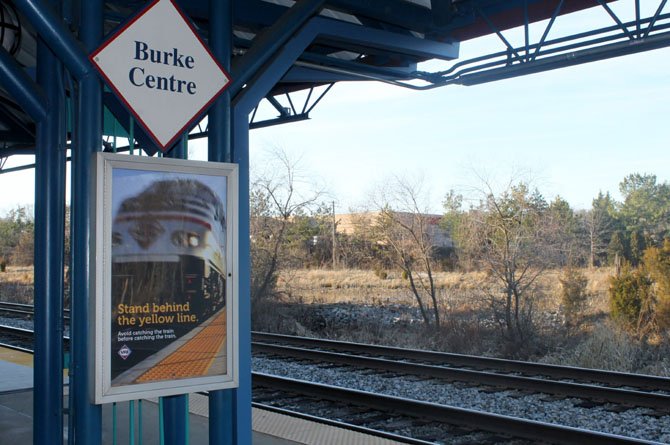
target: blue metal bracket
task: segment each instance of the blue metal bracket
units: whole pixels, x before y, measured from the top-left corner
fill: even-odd
[[[301,121],[309,119],[309,114],[314,108],[329,91],[333,87],[334,83],[330,83],[318,96],[314,101],[310,102],[316,87],[310,88],[301,108],[296,107],[289,91],[283,95],[285,99],[286,104],[282,104],[276,96],[266,96],[265,99],[278,111],[279,115],[275,118],[258,121],[254,120],[259,107],[257,106],[252,113],[249,125],[249,129],[254,129],[295,122]]]
[[[46,98],[40,89],[25,71],[12,57],[4,48],[0,47],[0,83],[5,86],[5,90],[13,92],[13,97],[23,109],[36,122],[42,121],[46,115]]]
[[[88,59],[86,51],[78,40],[72,35],[63,22],[48,6],[38,0],[14,0],[14,3],[17,8],[33,25],[37,31],[50,48],[60,59],[77,79],[81,79],[94,70]]]
[[[237,62],[232,65],[232,74],[233,80],[228,90],[233,98],[242,87],[282,46],[307,20],[319,11],[326,0],[302,0],[293,5],[279,20],[260,35],[256,37],[254,44],[250,50]]]

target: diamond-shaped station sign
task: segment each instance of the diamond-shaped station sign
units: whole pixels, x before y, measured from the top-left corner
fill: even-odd
[[[230,77],[213,56],[184,14],[172,0],[154,0],[111,37],[89,57],[105,79],[109,86],[126,105],[152,138],[163,151],[167,150],[184,131],[190,129],[196,119],[223,91],[230,82]]]

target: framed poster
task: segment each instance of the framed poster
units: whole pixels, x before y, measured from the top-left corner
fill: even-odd
[[[236,263],[237,255],[237,165],[230,164],[98,153],[94,159],[95,206],[92,221],[91,288],[96,298],[90,316],[95,335],[93,358],[94,404],[237,387],[238,378],[238,305]]]

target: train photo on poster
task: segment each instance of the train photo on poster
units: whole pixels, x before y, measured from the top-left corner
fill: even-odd
[[[112,329],[111,376],[113,380],[202,324],[226,306],[226,221],[225,208],[220,197],[208,186],[196,178],[181,176],[174,178],[162,173],[134,195],[126,197],[119,203],[113,218],[111,239]],[[133,181],[124,185],[130,188]]]

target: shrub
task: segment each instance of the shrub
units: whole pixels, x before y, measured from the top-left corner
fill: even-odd
[[[654,247],[646,249],[643,257],[644,267],[649,277],[654,282],[653,289],[656,302],[655,313],[657,323],[661,328],[670,329],[670,240],[666,239],[662,248],[656,248]]]
[[[641,317],[644,308],[649,306],[651,295],[651,282],[647,276],[640,270],[631,270],[630,267],[624,267],[620,275],[611,277],[609,290],[611,314],[612,318],[629,328],[641,328]]]
[[[374,270],[375,275],[382,280],[384,280],[388,278],[388,274],[386,271],[379,267],[375,267]]]
[[[639,372],[641,363],[644,362],[644,344],[636,340],[619,326],[609,323],[597,324],[592,333],[586,337],[583,342],[567,350],[555,357],[549,357],[548,362],[595,369],[605,369],[623,372]]]
[[[587,291],[588,280],[584,273],[575,268],[570,267],[565,269],[559,278],[560,286],[560,300],[569,321],[575,317],[583,308],[589,295]]]

